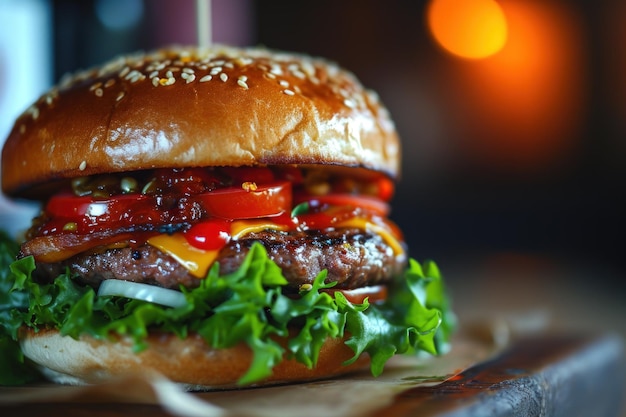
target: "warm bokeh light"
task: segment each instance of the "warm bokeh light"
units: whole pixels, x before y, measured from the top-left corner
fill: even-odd
[[[505,46],[496,54],[481,60],[449,60],[446,86],[453,104],[451,110],[454,120],[450,136],[460,141],[460,153],[465,161],[469,160],[482,166],[523,173],[539,173],[567,162],[576,150],[585,121],[583,116],[586,97],[585,42],[581,39],[582,27],[576,9],[565,2],[530,2],[523,0],[501,0],[499,4],[507,18],[508,36]]]
[[[506,42],[507,34],[507,24],[505,16],[499,4],[493,0],[432,0],[428,7],[427,20],[432,35],[439,44],[447,51],[457,56],[473,59],[484,58],[499,52]]]

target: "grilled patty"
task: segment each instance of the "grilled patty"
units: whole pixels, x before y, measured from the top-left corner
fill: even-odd
[[[359,288],[364,286],[386,284],[406,266],[406,258],[395,254],[391,247],[378,235],[355,229],[338,229],[323,234],[318,232],[293,232],[267,231],[252,233],[243,239],[232,241],[220,252],[217,260],[222,274],[234,271],[240,266],[254,242],[262,242],[270,257],[278,264],[289,283],[287,289],[295,292],[301,284],[311,283],[322,270],[329,271],[325,282],[337,282],[336,288],[341,289]],[[36,275],[39,280],[52,280],[67,268],[83,282],[97,288],[102,280],[117,279],[150,284],[168,288],[178,288],[182,285],[190,289],[199,285],[199,279],[193,276],[173,258],[148,244],[135,248],[129,247],[110,249],[100,253],[80,254],[60,263],[37,263]]]

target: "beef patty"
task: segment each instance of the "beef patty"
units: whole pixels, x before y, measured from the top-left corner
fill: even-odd
[[[268,230],[249,234],[243,239],[232,241],[220,251],[218,259],[221,275],[237,270],[254,242],[261,242],[267,250],[269,257],[277,263],[289,283],[287,289],[295,292],[302,284],[312,283],[315,277],[323,270],[328,270],[326,282],[337,282],[336,289],[348,289],[387,283],[406,267],[406,256],[396,256],[393,250],[379,235],[356,229],[339,229],[322,234],[318,232],[284,232]],[[100,253],[80,254],[60,263],[38,263],[35,275],[39,280],[51,280],[69,268],[70,272],[83,282],[97,288],[102,280],[115,279],[144,283],[178,289],[180,285],[190,288],[198,286],[200,281],[170,256],[147,244],[136,248],[129,247],[110,249]]]

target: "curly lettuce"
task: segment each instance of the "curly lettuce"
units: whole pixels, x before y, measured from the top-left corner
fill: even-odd
[[[287,297],[282,290],[287,282],[280,269],[269,257],[261,244],[254,244],[238,271],[222,276],[216,263],[197,289],[181,289],[188,303],[184,306],[173,308],[144,301],[113,296],[98,296],[93,289],[77,283],[69,273],[60,274],[51,284],[38,284],[31,279],[35,264],[32,257],[15,260],[18,246],[4,235],[0,235],[0,385],[17,385],[31,381],[38,376],[20,351],[17,332],[23,325],[33,329],[52,328],[73,339],[86,335],[99,339],[107,339],[117,335],[131,337],[136,351],[145,350],[147,334],[151,331],[171,332],[182,338],[196,332],[213,348],[226,348],[245,342],[254,352],[251,366],[238,382],[242,385],[253,383],[271,375],[273,367],[286,355],[310,367],[315,367],[324,339],[348,336],[346,343],[355,353],[345,364],[353,362],[363,353],[370,354],[372,374],[376,376],[382,373],[386,361],[394,355],[424,351],[434,355],[445,352],[454,321],[439,271],[434,263],[427,262],[422,265],[412,259],[404,276],[395,281],[385,302],[353,304],[340,292],[327,292],[333,285],[324,282],[327,273],[319,273],[309,290],[301,292],[299,297]],[[285,348],[275,338],[289,336],[291,329],[291,336]]]

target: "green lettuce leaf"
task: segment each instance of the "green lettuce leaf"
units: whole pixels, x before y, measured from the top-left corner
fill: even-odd
[[[39,378],[38,373],[26,362],[17,342],[17,331],[22,323],[21,316],[18,311],[28,308],[29,302],[28,294],[18,291],[11,291],[16,278],[9,267],[15,259],[18,251],[18,245],[0,230],[0,385],[20,385],[35,381]]]
[[[353,362],[363,353],[370,354],[372,374],[380,375],[386,361],[395,354],[426,352],[434,355],[445,351],[454,322],[439,271],[433,262],[425,263],[424,268],[412,259],[404,276],[399,278],[390,289],[389,298],[382,303],[351,304],[340,291],[331,295],[325,290],[334,286],[324,282],[327,273],[322,272],[315,279],[310,289],[301,292],[299,297],[288,297],[281,291],[287,283],[280,269],[269,257],[261,244],[254,244],[239,270],[222,276],[216,263],[196,289],[181,289],[188,303],[175,309],[143,301],[111,296],[98,296],[93,289],[78,284],[69,273],[62,274],[49,284],[38,284],[30,277],[36,265],[31,256],[15,261],[17,247],[5,236],[1,236],[0,251],[0,385],[14,385],[30,381],[34,373],[28,368],[17,342],[19,328],[24,325],[34,329],[53,328],[70,337],[77,338],[85,334],[101,340],[121,335],[132,338],[136,352],[146,348],[146,336],[152,331],[170,332],[184,339],[189,333],[197,333],[213,348],[227,348],[243,342],[253,350],[253,360],[251,366],[238,382],[243,385],[253,383],[271,375],[273,367],[287,355],[311,368],[316,365],[324,339],[350,335],[346,342],[355,354],[346,364]],[[285,348],[276,341],[276,337],[290,337]]]

